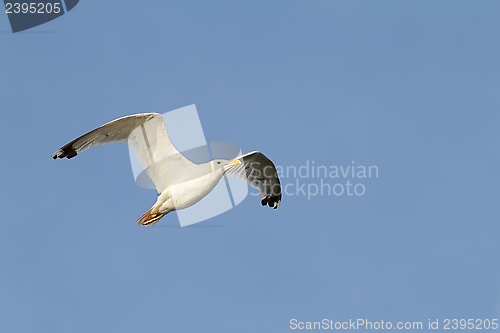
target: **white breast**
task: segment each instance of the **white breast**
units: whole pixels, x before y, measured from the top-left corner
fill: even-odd
[[[195,204],[210,193],[215,187],[223,176],[223,170],[221,169],[200,177],[178,184],[169,187],[158,197],[157,205],[160,206],[159,211],[161,213],[187,208]]]

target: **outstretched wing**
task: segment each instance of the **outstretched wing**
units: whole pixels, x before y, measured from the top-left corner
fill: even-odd
[[[53,159],[62,158],[72,158],[89,148],[96,146],[124,142],[122,143],[127,143],[128,138],[132,131],[146,122],[156,117],[161,117],[161,115],[157,113],[144,113],[127,116],[114,120],[91,131],[81,136],[65,145],[55,152],[52,156]]]
[[[72,158],[87,149],[96,146],[117,143],[123,143],[128,144],[136,156],[149,177],[154,183],[159,194],[171,184],[176,182],[186,168],[191,168],[194,164],[188,160],[181,154],[177,150],[171,142],[167,133],[163,117],[157,113],[142,113],[123,117],[110,122],[88,133],[81,136],[62,147],[51,156],[55,159],[60,158]]]
[[[260,152],[254,151],[240,156],[231,162],[226,167],[226,175],[231,176],[235,176],[246,180],[251,185],[259,190],[261,197],[261,203],[264,207],[266,204],[275,209],[279,208],[282,196],[281,191],[281,187],[276,168],[272,161],[268,159],[265,155]]]

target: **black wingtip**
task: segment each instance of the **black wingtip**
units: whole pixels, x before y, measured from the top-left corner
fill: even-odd
[[[77,152],[73,149],[69,150],[71,151],[66,152],[66,158],[69,159],[73,158],[73,157],[77,156]]]
[[[62,158],[61,156],[64,154],[62,150],[60,148],[59,150],[52,154],[51,156],[55,161],[58,158]]]
[[[267,205],[272,208],[277,209],[279,208],[281,200],[281,196],[275,196],[271,197],[267,197],[263,198],[261,202],[262,206],[266,206]]]
[[[64,148],[64,147],[57,151],[51,156],[54,160],[58,158],[62,159],[66,157],[68,159],[70,159],[76,156],[77,156],[77,152],[71,147]]]
[[[281,198],[281,196],[273,196],[268,199],[268,203],[269,207],[276,209],[278,209],[280,204]]]

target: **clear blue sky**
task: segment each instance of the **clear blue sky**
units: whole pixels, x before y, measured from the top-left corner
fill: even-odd
[[[194,2],[82,0],[69,14],[23,33],[11,34],[7,16],[0,13],[0,88],[2,177],[0,239],[0,332],[291,332],[289,320],[308,321],[332,320],[419,321],[454,319],[500,318],[499,168],[500,110],[500,6],[498,2],[444,1],[238,1]],[[367,188],[363,196],[324,196],[285,195],[279,211],[261,207],[258,198],[249,197],[233,210],[189,228],[179,228],[175,212],[150,229],[134,223],[155,201],[156,193],[135,186],[126,145],[97,147],[71,160],[52,161],[50,154],[74,138],[117,117],[140,112],[164,112],[192,104],[196,104],[208,141],[236,142],[244,151],[261,150],[278,165],[299,167],[308,161],[325,166],[378,166],[379,178],[349,180]],[[345,183],[347,179],[326,179],[329,184]],[[303,182],[320,184],[320,179],[299,179]],[[295,184],[296,179],[284,178],[282,184]]]

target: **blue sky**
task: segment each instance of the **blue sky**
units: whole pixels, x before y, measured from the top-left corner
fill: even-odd
[[[22,33],[11,34],[7,15],[0,15],[0,86],[2,175],[0,241],[0,331],[6,332],[290,332],[290,320],[342,322],[361,318],[373,321],[423,321],[453,319],[492,319],[500,317],[499,173],[500,69],[500,5],[496,2],[436,1],[319,1],[135,2],[82,0],[72,11],[55,20]],[[135,220],[154,204],[156,193],[135,186],[126,145],[96,147],[71,160],[53,161],[49,156],[61,146],[89,130],[124,115],[146,112],[165,112],[196,103],[207,141],[235,142],[245,151],[260,150],[278,165],[300,167],[308,162],[326,166],[378,166],[379,178],[349,180],[363,183],[367,191],[361,196],[284,196],[280,210],[262,208],[257,198],[249,197],[234,209],[192,227],[180,228],[174,212],[149,229],[135,225]],[[327,179],[328,184],[345,183],[346,179]],[[303,182],[319,184],[321,179],[299,179]],[[283,178],[282,184],[294,184],[297,179]]]

